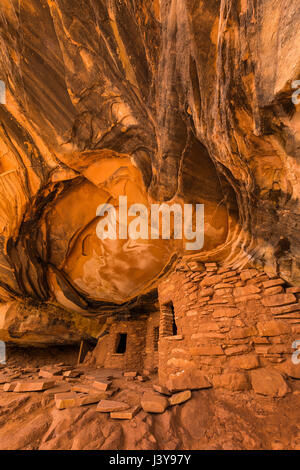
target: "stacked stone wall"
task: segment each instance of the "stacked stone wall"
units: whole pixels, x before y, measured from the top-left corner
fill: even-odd
[[[199,376],[199,370],[214,387],[223,387],[233,390],[246,390],[252,387],[258,374],[252,372],[259,369],[267,373],[272,369],[278,371],[284,377],[288,375],[300,378],[300,366],[295,366],[292,362],[292,343],[300,337],[300,288],[288,286],[285,281],[277,277],[271,278],[263,272],[253,268],[238,270],[222,267],[218,267],[216,263],[201,264],[194,262],[189,265],[182,265],[165,280],[159,286],[159,297],[162,313],[169,302],[173,303],[177,332],[176,336],[160,336],[159,347],[159,379],[161,384],[169,386],[181,376],[184,383],[185,377]]]

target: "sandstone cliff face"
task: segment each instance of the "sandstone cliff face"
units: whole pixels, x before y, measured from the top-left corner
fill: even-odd
[[[137,308],[140,302],[149,302],[160,278],[171,269],[176,259],[184,256],[241,267],[250,262],[296,285],[300,280],[299,233],[299,107],[292,102],[292,83],[300,74],[299,22],[300,11],[296,4],[284,0],[220,0],[158,0],[152,1],[82,0],[2,0],[0,8],[0,79],[6,83],[7,101],[0,108],[0,232],[0,297],[3,302],[29,300],[34,303],[53,304],[81,315],[98,315]],[[199,253],[186,252],[182,242],[136,240],[101,241],[96,237],[97,207],[104,202],[117,204],[119,195],[126,195],[129,202],[203,203],[205,207],[205,245]]]

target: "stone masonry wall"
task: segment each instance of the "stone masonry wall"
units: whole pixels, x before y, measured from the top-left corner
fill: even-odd
[[[138,319],[111,318],[106,334],[100,338],[96,347],[91,355],[90,363],[95,365],[113,369],[119,369],[136,371],[141,371],[145,369],[152,371],[158,367],[158,350],[155,350],[155,341],[154,328],[159,327],[160,317],[160,312],[156,312],[149,315],[144,315]],[[122,354],[116,352],[116,348],[119,334],[127,334],[126,351]]]
[[[252,388],[259,392],[270,387],[272,395],[279,396],[286,393],[285,377],[290,376],[300,378],[300,366],[293,365],[291,358],[294,351],[291,344],[300,337],[300,288],[290,287],[280,278],[271,278],[263,272],[253,268],[245,269],[241,271],[218,266],[214,263],[201,264],[193,261],[187,265],[182,264],[159,286],[159,294],[162,316],[168,306],[173,303],[177,332],[176,336],[160,334],[159,349],[159,382],[171,388],[183,388],[184,383],[199,381],[199,388],[211,385],[232,390],[244,390]],[[162,333],[166,324],[161,324]]]
[[[155,351],[155,339],[156,341],[154,329],[159,328],[160,322],[160,312],[155,313],[150,315],[147,321],[146,344],[146,349],[145,354],[144,369],[151,371],[153,371],[158,368],[158,347]]]

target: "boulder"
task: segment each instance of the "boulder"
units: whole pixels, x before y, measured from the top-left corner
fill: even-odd
[[[248,390],[251,388],[247,373],[241,372],[233,372],[231,373],[222,373],[224,374],[214,376],[213,381],[214,387],[219,388],[223,388],[232,391],[243,391]]]
[[[179,373],[175,374],[170,374],[169,378],[167,381],[166,385],[169,390],[173,392],[178,391],[186,390],[191,389],[189,390],[204,389],[211,388],[212,386],[211,384],[201,371],[197,370],[191,371],[183,371]]]
[[[142,409],[146,412],[155,413],[163,413],[169,405],[168,399],[156,393],[152,392],[146,392],[143,396],[141,402]]]
[[[268,368],[260,368],[250,372],[251,378],[252,387],[256,393],[268,396],[277,397],[282,397],[286,395],[290,390],[288,386],[281,373],[274,369]]]

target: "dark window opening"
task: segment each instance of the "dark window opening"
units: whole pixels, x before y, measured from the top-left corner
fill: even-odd
[[[172,332],[174,337],[175,336],[177,335],[177,327],[174,316],[173,318],[173,328],[172,326],[173,330]]]
[[[170,302],[166,304],[163,306],[167,309],[168,317],[168,326],[169,324],[168,330],[169,330],[168,334],[171,335],[175,336],[178,334],[177,331],[177,327],[175,319],[175,314],[174,309],[173,302]]]
[[[114,351],[118,354],[124,354],[126,351],[127,338],[127,334],[119,333],[121,334],[118,334],[116,346],[116,351]]]
[[[175,315],[173,303],[171,301],[169,305],[170,310],[172,313],[172,335],[175,336],[177,335],[177,327],[175,319]]]
[[[154,330],[154,351],[158,351],[158,347],[159,335],[159,327],[155,327]]]

